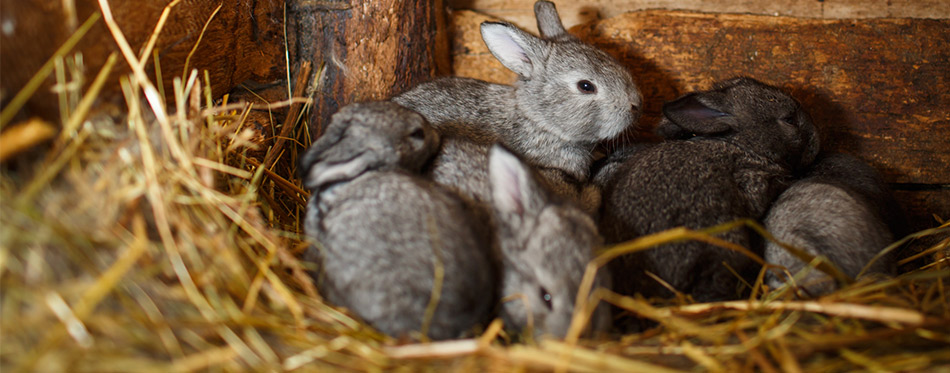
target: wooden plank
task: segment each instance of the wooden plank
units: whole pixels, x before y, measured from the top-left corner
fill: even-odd
[[[899,185],[895,187],[894,193],[895,197],[901,205],[908,213],[908,226],[915,229],[920,229],[937,226],[940,221],[946,221],[950,220],[950,189],[924,190],[914,190],[898,189],[903,187]]]
[[[649,10],[680,10],[710,13],[735,13],[827,19],[852,18],[950,18],[950,2],[942,0],[822,0],[814,1],[786,0],[758,1],[738,0],[588,0],[580,2],[555,1],[566,28],[600,19],[612,18],[626,12]],[[533,0],[448,0],[448,4],[451,8],[472,10],[512,22],[527,30],[537,32],[533,12]]]

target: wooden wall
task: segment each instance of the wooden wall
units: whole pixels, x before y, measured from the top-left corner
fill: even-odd
[[[240,0],[232,1],[193,0],[179,2],[171,11],[154,49],[158,53],[166,89],[170,93],[173,77],[181,76],[190,53],[189,69],[208,70],[213,93],[219,97],[246,80],[269,81],[280,79],[285,71],[282,0]],[[0,0],[2,31],[0,35],[0,100],[5,105],[26,83],[83,22],[100,9],[97,0]],[[169,0],[153,1],[111,0],[110,5],[116,21],[136,54],[145,46]],[[120,50],[101,17],[80,42],[66,56],[82,53],[87,85],[103,65],[109,54]],[[25,114],[58,119],[58,101],[51,89],[56,80],[50,76],[29,102]],[[102,100],[121,99],[118,77],[130,73],[128,65],[121,57],[101,95]],[[146,72],[154,73],[153,57],[148,55]]]
[[[821,132],[824,150],[854,154],[880,169],[912,216],[914,227],[921,228],[934,225],[933,214],[950,219],[950,43],[950,21],[933,19],[822,19],[667,11],[646,11],[626,14],[573,27],[571,32],[611,53],[630,69],[645,98],[645,115],[641,120],[642,130],[648,131],[659,121],[661,104],[691,90],[706,89],[715,81],[739,75],[747,75],[783,87],[801,101],[812,115]],[[456,11],[452,16],[454,69],[457,74],[509,83],[515,76],[497,63],[480,40],[477,24],[491,17],[476,12]]]

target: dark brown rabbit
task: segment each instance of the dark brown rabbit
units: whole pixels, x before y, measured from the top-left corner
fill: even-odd
[[[652,146],[641,146],[623,154],[625,159],[615,161],[596,178],[605,184],[600,228],[608,243],[616,243],[679,226],[700,229],[744,218],[761,219],[772,201],[784,190],[795,171],[811,163],[819,150],[814,127],[808,115],[793,98],[776,88],[750,78],[736,78],[715,84],[712,90],[692,93],[663,105],[664,118],[656,131],[668,140]],[[751,277],[757,270],[755,262],[740,253],[697,241],[684,241],[621,257],[610,263],[615,289],[624,294],[642,293],[647,296],[668,296],[672,294],[645,273],[653,273],[677,290],[689,294],[701,301],[732,299],[741,295],[740,281],[732,271]],[[722,239],[756,250],[757,244],[746,230],[740,229],[721,234]]]

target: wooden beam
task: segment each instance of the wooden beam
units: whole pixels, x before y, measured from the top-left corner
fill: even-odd
[[[556,4],[566,27],[572,27],[576,25],[617,16],[627,12],[650,10],[679,10],[709,13],[729,13],[825,19],[909,18],[950,18],[950,2],[942,0],[814,0],[810,1],[792,0],[751,1],[745,0],[598,0],[571,1],[555,0]],[[512,22],[527,30],[537,32],[533,9],[534,0],[448,0],[448,5],[454,9],[472,10]]]

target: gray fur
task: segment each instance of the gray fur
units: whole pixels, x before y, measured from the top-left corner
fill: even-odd
[[[458,197],[431,182],[409,172],[419,170],[437,149],[438,137],[421,116],[392,103],[368,103],[346,106],[333,116],[325,134],[308,151],[302,163],[306,186],[312,191],[305,222],[306,233],[318,243],[308,250],[307,258],[319,263],[320,272],[315,276],[321,293],[332,303],[349,308],[371,325],[389,335],[400,336],[421,330],[426,309],[432,296],[436,267],[441,266],[444,276],[438,305],[431,320],[429,336],[435,339],[455,338],[489,318],[496,294],[496,280],[487,239]]]
[[[856,277],[872,258],[893,241],[893,234],[884,220],[891,216],[900,216],[901,212],[892,210],[896,205],[883,180],[874,168],[851,156],[843,154],[828,155],[819,160],[805,178],[792,184],[775,202],[764,221],[766,227],[777,239],[814,255],[823,255],[850,277]],[[764,258],[768,262],[784,266],[794,275],[808,265],[776,244],[768,241],[765,248]],[[807,292],[815,296],[829,293],[837,288],[834,278],[814,269],[797,283]],[[893,256],[887,254],[867,269],[872,273],[893,273]],[[778,287],[784,284],[784,278],[769,272],[766,279],[769,286]]]
[[[530,303],[530,316],[522,298],[506,302],[500,310],[508,328],[517,331],[525,330],[531,323],[535,337],[547,334],[563,337],[570,322],[578,287],[586,265],[592,258],[593,252],[602,242],[595,225],[588,215],[572,203],[562,201],[561,194],[552,192],[551,178],[542,177],[539,173],[499,146],[493,146],[485,139],[477,143],[478,136],[463,133],[465,127],[446,127],[444,134],[441,149],[426,173],[432,179],[462,196],[469,204],[471,213],[479,220],[492,221],[495,243],[501,259],[502,298],[524,293]],[[596,332],[603,331],[609,324],[609,309],[599,306],[592,318],[589,331]],[[548,309],[539,298],[543,288],[553,296],[552,308]],[[603,268],[597,285],[606,286],[608,279]],[[518,186],[517,193],[501,193],[505,186]],[[485,169],[485,172],[461,172],[472,169]],[[520,208],[512,208],[512,203],[519,204]],[[487,196],[483,190],[491,191]]]
[[[492,206],[502,263],[501,297],[510,299],[502,304],[501,315],[509,328],[520,331],[532,325],[535,337],[548,334],[561,338],[566,334],[574,311],[577,292],[587,264],[602,241],[591,218],[571,203],[563,203],[541,186],[533,170],[503,148],[496,146],[491,149],[489,163],[492,192]],[[588,331],[597,332],[605,330],[610,321],[609,310],[606,306],[599,306],[592,317]],[[609,286],[609,277],[602,269],[594,287]],[[545,294],[550,295],[549,303],[544,300]]]
[[[629,72],[609,55],[565,32],[553,3],[538,0],[535,9],[542,38],[535,37],[508,23],[486,22],[481,25],[482,35],[491,52],[508,68],[518,74],[518,81],[513,85],[495,84],[469,78],[447,77],[424,83],[392,100],[421,113],[441,132],[447,127],[465,126],[467,135],[475,136],[475,142],[502,143],[535,167],[552,170],[542,176],[557,179],[551,182],[556,192],[592,207],[600,200],[589,195],[590,191],[577,194],[577,189],[584,189],[588,181],[593,149],[598,142],[615,137],[635,122],[640,113],[641,96]],[[445,171],[467,175],[487,172],[484,168],[468,169],[442,161],[449,169]],[[596,93],[585,93],[577,86],[582,79],[596,85]],[[477,189],[480,199],[487,199],[488,189]]]
[[[818,151],[818,141],[812,121],[795,100],[778,89],[749,78],[736,78],[716,84],[713,90],[689,94],[663,106],[664,117],[656,131],[669,140],[652,146],[641,146],[602,171],[609,174],[596,178],[605,184],[601,229],[608,243],[616,243],[679,226],[700,229],[742,218],[762,219],[771,202],[787,185],[793,171],[811,163]],[[745,276],[755,275],[755,262],[737,252],[695,241],[687,241],[666,245],[616,259],[610,264],[616,290],[623,294],[641,293],[647,296],[668,296],[669,292],[643,273],[648,271],[657,275],[678,290],[689,294],[701,301],[737,298],[739,282],[723,262]],[[755,250],[756,244],[746,230],[734,230],[720,235],[724,239]]]

